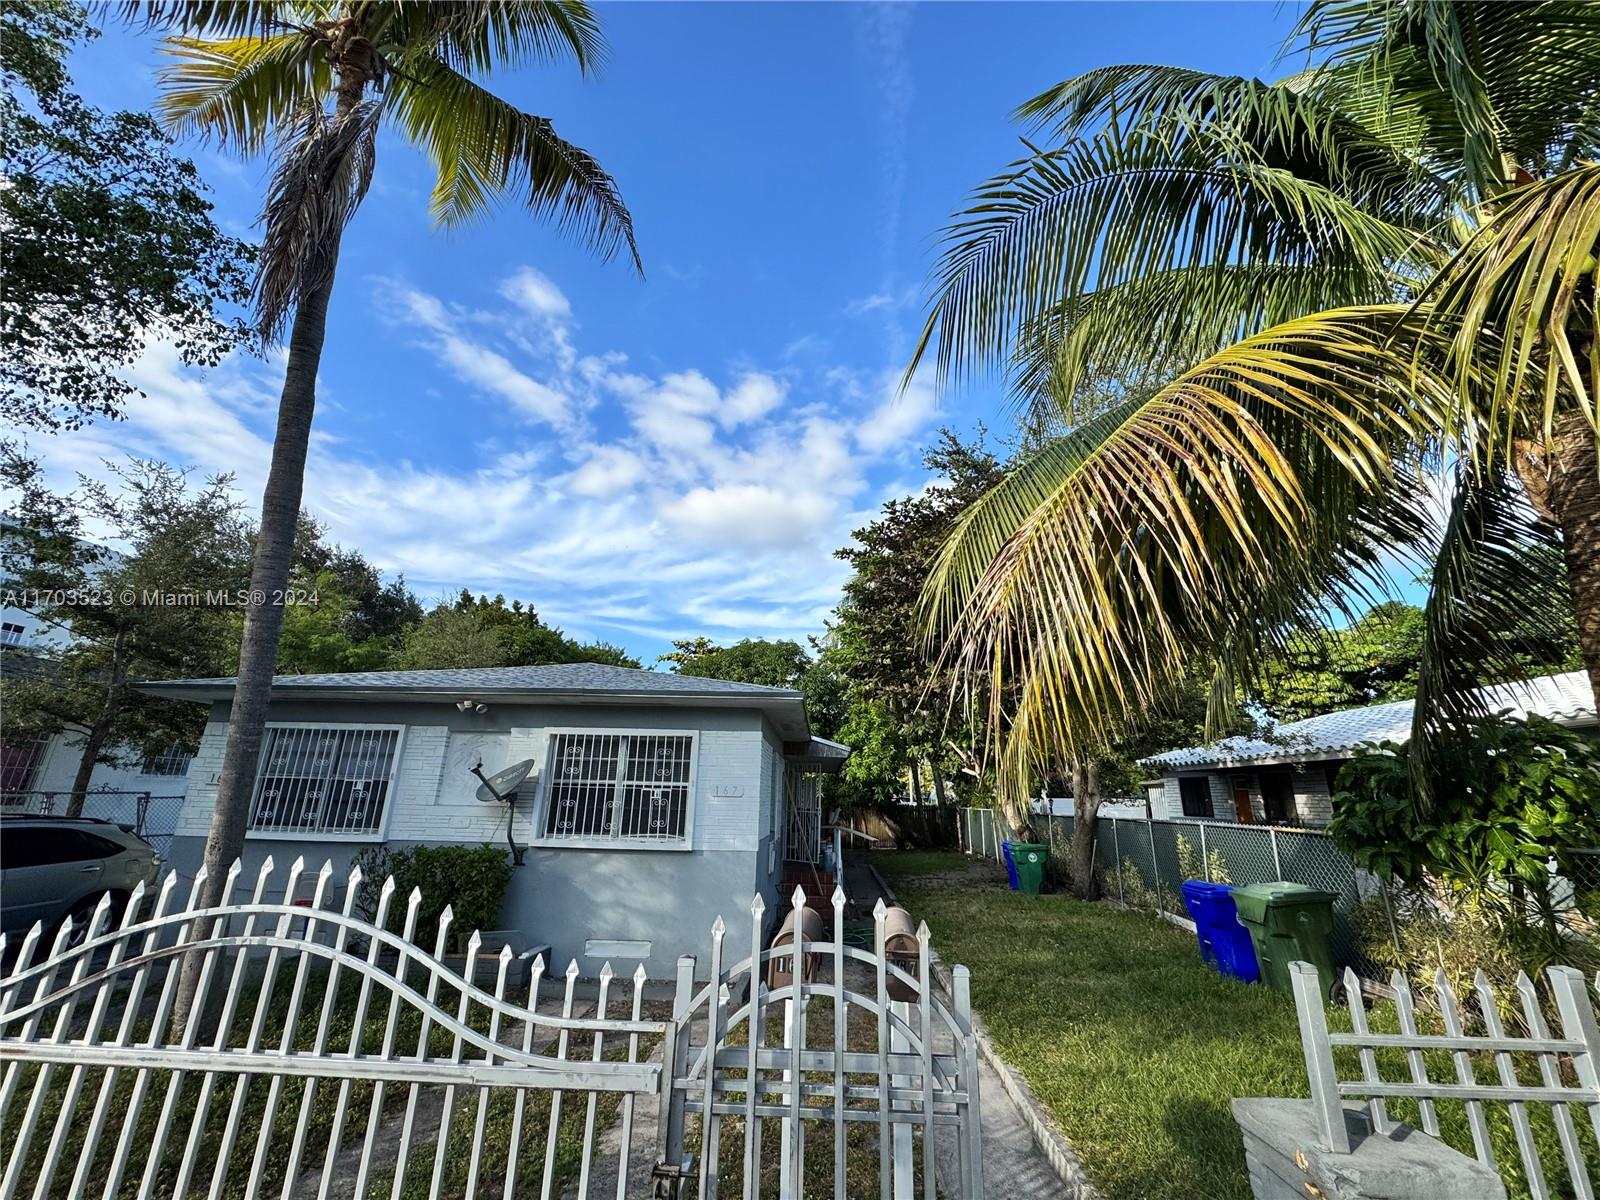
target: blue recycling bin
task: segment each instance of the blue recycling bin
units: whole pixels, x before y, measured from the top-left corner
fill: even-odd
[[[1222,974],[1247,983],[1258,982],[1260,974],[1251,936],[1247,928],[1240,922],[1230,886],[1188,879],[1181,886],[1186,908],[1194,921],[1202,959],[1213,966]]]
[[[1002,852],[1007,871],[1010,889],[1014,891],[1021,890],[1015,861],[1012,854],[1013,841],[1007,840],[1002,842]]]

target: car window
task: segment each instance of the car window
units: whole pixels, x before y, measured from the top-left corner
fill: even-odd
[[[121,848],[111,841],[83,830],[42,827],[11,827],[0,830],[0,869],[11,869],[101,859],[119,852]]]

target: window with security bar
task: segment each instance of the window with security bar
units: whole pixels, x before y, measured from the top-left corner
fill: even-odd
[[[194,756],[192,752],[180,745],[175,744],[157,754],[146,755],[141,766],[141,773],[145,775],[162,776],[185,776]]]
[[[251,812],[250,829],[256,832],[346,834],[374,834],[380,832],[401,732],[396,728],[268,727]]]
[[[692,735],[563,733],[552,736],[546,810],[543,823],[544,837],[555,840],[602,841],[682,842],[686,839],[694,742]]]

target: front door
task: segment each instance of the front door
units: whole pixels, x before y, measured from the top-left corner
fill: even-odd
[[[1248,777],[1236,775],[1233,779],[1233,795],[1237,821],[1242,824],[1250,824],[1255,822],[1251,799]]]

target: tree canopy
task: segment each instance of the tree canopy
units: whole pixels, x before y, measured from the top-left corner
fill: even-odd
[[[154,337],[173,347],[189,364],[212,365],[246,338],[246,329],[227,310],[248,300],[253,247],[219,230],[194,163],[173,153],[172,140],[149,114],[127,111],[107,113],[85,103],[73,88],[65,63],[73,46],[94,35],[83,6],[63,0],[34,0],[0,5],[0,107],[5,183],[0,196],[0,416],[11,423],[42,428],[74,427],[95,416],[115,417],[138,390],[124,372]]]

